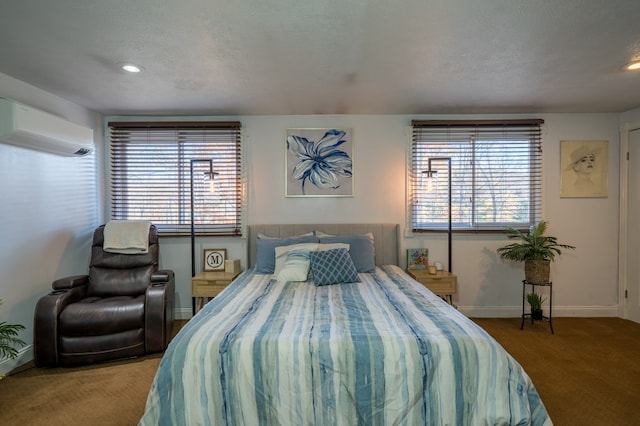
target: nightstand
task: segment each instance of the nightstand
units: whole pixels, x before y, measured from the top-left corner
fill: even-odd
[[[457,276],[452,273],[444,271],[439,271],[435,274],[429,274],[427,270],[413,269],[409,269],[407,273],[434,293],[446,300],[449,304],[453,305],[451,297],[457,293]]]
[[[227,287],[242,271],[234,272],[235,273],[221,271],[219,272],[215,271],[213,272],[203,272],[192,277],[192,310],[194,316],[203,307],[205,298],[209,299],[214,297]]]

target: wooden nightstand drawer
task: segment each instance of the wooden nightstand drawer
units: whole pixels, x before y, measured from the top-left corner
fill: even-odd
[[[427,270],[407,270],[407,273],[423,285],[434,293],[442,297],[446,296],[450,304],[452,303],[452,296],[457,293],[457,277],[455,274],[443,271],[438,271],[437,274],[429,274]]]
[[[440,295],[454,294],[457,292],[456,283],[455,279],[447,279],[445,280],[421,281],[422,284],[433,292]]]
[[[202,279],[198,279],[198,275],[192,279],[192,283],[197,286],[202,286],[227,285],[234,279],[225,279],[225,278],[206,280]]]
[[[194,300],[194,314],[201,309],[204,304],[206,298],[208,299],[217,296],[222,291],[239,275],[241,271],[236,272],[204,272],[199,274],[192,278],[192,297]]]
[[[227,287],[230,283],[230,281],[224,281],[212,283],[208,282],[196,282],[194,281],[192,289],[192,297],[214,297]]]

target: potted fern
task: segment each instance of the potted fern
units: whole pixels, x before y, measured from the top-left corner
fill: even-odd
[[[542,305],[546,299],[542,298],[542,296],[534,291],[526,295],[526,299],[530,306],[532,319],[537,320],[543,320],[543,314]]]
[[[552,236],[545,235],[547,228],[547,221],[541,221],[530,227],[528,233],[524,233],[514,228],[507,228],[508,233],[507,237],[511,240],[517,240],[517,241],[497,249],[497,251],[501,258],[525,263],[525,278],[529,283],[536,284],[545,284],[549,282],[550,268],[550,262],[554,260],[556,256],[561,255],[563,249],[576,249],[571,245],[558,243],[557,238]]]
[[[14,359],[18,354],[16,347],[20,347],[26,345],[24,341],[18,338],[19,331],[24,329],[25,327],[19,324],[8,324],[5,322],[0,322],[0,358],[5,358]],[[0,298],[0,305],[2,304],[2,300]]]

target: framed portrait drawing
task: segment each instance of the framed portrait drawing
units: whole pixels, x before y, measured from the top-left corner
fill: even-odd
[[[592,197],[608,197],[607,187],[608,183],[608,141],[584,141],[561,141],[560,145],[561,149],[561,197],[569,198]]]
[[[205,272],[218,271],[225,271],[225,261],[227,257],[227,253],[226,249],[212,249],[208,248],[203,250],[203,269]]]
[[[285,197],[353,197],[353,138],[351,129],[327,128],[317,128],[297,129],[292,128],[286,130],[285,153],[286,176],[285,181]]]

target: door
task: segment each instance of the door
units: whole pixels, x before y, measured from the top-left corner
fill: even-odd
[[[627,249],[626,270],[627,280],[626,317],[632,321],[640,323],[640,129],[637,129],[629,131],[628,144],[629,159],[627,168],[628,172],[628,181],[627,190],[628,194],[627,217]]]

